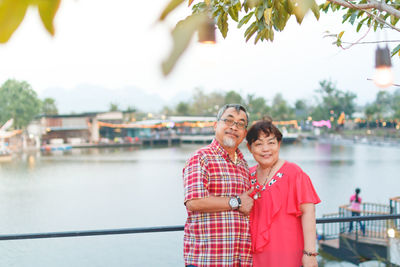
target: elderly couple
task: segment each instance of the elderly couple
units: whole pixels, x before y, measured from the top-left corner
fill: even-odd
[[[220,267],[226,266],[283,267],[317,267],[315,212],[315,204],[320,202],[309,177],[300,167],[279,157],[279,151],[282,139],[282,133],[268,120],[258,121],[247,130],[248,122],[248,113],[243,106],[236,104],[227,104],[219,110],[214,127],[216,136],[211,144],[197,151],[187,162],[183,170],[185,203],[188,215],[184,232],[184,257],[186,266],[195,267],[209,266]],[[245,137],[247,141],[247,146],[258,164],[249,168],[238,147]]]

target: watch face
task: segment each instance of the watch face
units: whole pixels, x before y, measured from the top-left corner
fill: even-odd
[[[234,197],[229,200],[229,205],[230,205],[232,209],[238,208],[239,204],[237,199]]]

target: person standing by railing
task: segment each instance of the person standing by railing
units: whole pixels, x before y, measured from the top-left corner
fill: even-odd
[[[353,216],[360,216],[361,212],[361,208],[360,208],[362,200],[360,196],[359,195],[361,191],[360,188],[356,188],[355,190],[355,194],[353,194],[350,198],[350,207],[352,215]],[[360,227],[361,229],[363,234],[365,235],[365,224],[364,224],[360,221],[359,220]],[[351,221],[349,227],[349,233],[352,232],[353,226],[353,221]]]

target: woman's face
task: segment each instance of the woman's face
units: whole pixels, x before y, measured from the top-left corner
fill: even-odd
[[[247,145],[249,150],[252,154],[254,158],[258,163],[262,167],[270,167],[277,162],[279,158],[279,154],[280,144],[277,139],[273,134],[267,136],[262,132],[256,141],[254,141],[251,145]]]

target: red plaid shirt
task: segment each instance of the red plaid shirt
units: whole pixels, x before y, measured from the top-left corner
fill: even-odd
[[[184,238],[184,257],[186,265],[194,265],[200,267],[225,267],[252,266],[251,249],[251,241],[249,227],[249,218],[236,210],[228,210],[230,211],[208,213],[188,211],[188,217],[185,225]],[[183,170],[185,202],[192,199],[205,198],[211,195],[214,196],[229,197],[239,195],[250,189],[249,174],[248,166],[241,152],[237,149],[238,159],[236,166],[230,159],[228,154],[215,139],[211,144],[197,151],[187,162]]]

